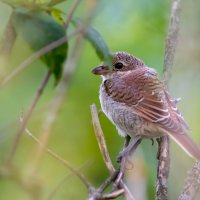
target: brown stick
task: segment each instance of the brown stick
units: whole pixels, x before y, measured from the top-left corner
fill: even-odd
[[[165,84],[168,86],[169,80],[171,76],[171,68],[173,64],[176,49],[178,40],[179,27],[180,13],[180,6],[181,0],[173,0],[171,8],[170,21],[166,44],[164,63],[163,71]],[[161,137],[158,143],[159,144],[158,157],[157,179],[156,184],[156,199],[159,200],[167,200],[168,198],[168,179],[170,162],[169,149],[169,136],[163,136],[165,137]]]
[[[112,164],[111,158],[110,158],[107,147],[104,136],[103,135],[103,131],[102,131],[100,123],[98,119],[98,115],[97,110],[95,104],[94,104],[90,106],[92,118],[93,126],[95,131],[95,135],[97,139],[99,148],[100,148],[100,151],[102,155],[102,157],[106,166],[109,171],[109,172],[113,173],[115,170],[114,166]]]
[[[157,172],[156,189],[156,199],[159,200],[167,200],[168,198],[168,180],[170,163],[169,148],[169,136],[164,136],[161,138],[157,140],[159,140],[158,143],[159,147],[158,152],[158,161]]]
[[[106,166],[109,171],[111,175],[106,182],[102,184],[99,189],[98,192],[102,192],[105,188],[113,182],[114,181],[112,180],[117,178],[117,174],[116,170],[113,165],[109,155],[106,143],[102,129],[99,121],[98,114],[95,104],[93,104],[90,106],[91,112],[93,125],[95,133],[100,150],[102,156]],[[133,200],[135,199],[127,187],[125,183],[121,180],[119,185],[120,187],[120,189],[124,189],[124,196],[125,200]],[[93,198],[90,198],[87,200],[91,199],[95,199]]]

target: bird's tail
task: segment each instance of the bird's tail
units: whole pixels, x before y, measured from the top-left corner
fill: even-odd
[[[190,156],[199,161],[200,161],[200,146],[199,146],[185,133],[180,134],[176,133],[168,133],[183,150]]]

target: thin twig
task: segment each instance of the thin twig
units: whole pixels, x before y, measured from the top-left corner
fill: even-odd
[[[70,86],[71,81],[76,70],[78,66],[78,61],[81,55],[81,54],[83,47],[83,37],[79,36],[78,36],[71,51],[71,55],[70,55],[65,63],[63,72],[63,76],[61,80],[56,89],[54,98],[51,100],[48,111],[47,111],[45,119],[43,123],[41,134],[42,135],[38,138],[43,144],[45,147],[48,143],[49,137],[53,126],[56,119],[59,111],[65,98],[67,93]],[[33,154],[33,158],[29,168],[31,173],[34,173],[31,175],[35,176],[34,172],[36,171],[38,166],[42,159],[44,154],[43,148],[36,148],[36,149]],[[68,10],[70,10],[67,18],[66,19],[66,23],[69,23],[69,20],[71,20],[73,14],[78,5],[76,3]]]
[[[51,200],[56,198],[54,198],[55,196],[58,192],[58,191],[71,176],[75,174],[73,173],[71,173],[67,175],[63,178],[62,179],[55,187],[55,188],[50,191],[50,193],[46,199],[47,200]],[[81,169],[88,167],[86,166],[91,165],[91,162],[90,161],[83,164],[83,165],[76,169],[74,170],[78,171],[83,170]],[[85,187],[89,187],[90,184],[89,182],[89,185],[88,185]]]
[[[111,193],[102,195],[102,199],[106,199],[104,200],[109,199],[115,199],[120,196],[124,193],[124,189],[120,189]]]
[[[26,114],[22,124],[21,125],[16,134],[16,136],[9,155],[7,161],[9,163],[11,162],[16,152],[17,148],[18,145],[22,134],[28,121],[30,118],[34,109],[40,98],[46,86],[51,75],[51,73],[49,70],[45,75],[41,83],[39,88],[38,89],[31,105]]]
[[[4,55],[5,57],[9,57],[16,39],[16,33],[14,28],[11,22],[12,15],[11,15],[7,24],[4,32],[2,41],[1,42],[0,51],[0,55]]]
[[[171,68],[173,64],[176,49],[178,40],[179,27],[180,15],[180,6],[181,0],[173,0],[171,8],[170,21],[166,44],[164,63],[163,72],[165,85],[168,86],[169,80],[171,76]],[[167,200],[168,198],[168,179],[170,162],[169,149],[169,136],[164,136],[162,137],[161,137],[158,143],[159,144],[158,157],[157,182],[156,180],[156,199],[159,200]]]
[[[171,69],[174,61],[175,53],[177,47],[179,31],[180,27],[180,12],[181,0],[173,0],[172,3],[171,10],[169,27],[166,42],[165,52],[164,61],[163,72],[165,84],[168,85],[169,81],[171,77]]]
[[[100,123],[98,119],[98,115],[97,110],[95,104],[92,104],[90,107],[91,110],[92,120],[95,132],[96,137],[98,141],[98,143],[102,157],[105,163],[107,168],[109,171],[109,172],[113,173],[115,170],[112,164],[111,158],[110,158],[107,147],[104,136],[103,137],[103,132],[101,128]]]
[[[9,58],[11,54],[13,46],[15,42],[16,38],[16,33],[14,27],[12,26],[11,19],[12,16],[11,15],[6,26],[5,30],[3,34],[2,40],[0,42],[0,80],[1,80],[5,77],[6,71],[7,68],[8,70],[8,64],[10,59]],[[2,65],[2,69],[1,67]]]
[[[41,57],[43,55],[52,50],[56,48],[62,44],[66,42],[72,37],[78,34],[82,31],[82,27],[78,27],[75,31],[68,35],[70,36],[67,37],[65,36],[55,41],[41,49],[34,53],[19,65],[8,75],[5,78],[0,84],[0,87],[2,87],[6,84],[18,74],[32,63],[37,59]]]
[[[49,108],[46,114],[45,120],[44,120],[40,138],[39,139],[43,144],[45,146],[48,144],[49,136],[51,132],[53,126],[58,114],[69,88],[74,73],[78,65],[77,66],[77,61],[79,60],[83,45],[82,46],[83,39],[82,37],[78,37],[72,50],[72,54],[68,59],[64,67],[64,72],[63,77],[60,82],[56,89],[56,92],[54,97],[50,103]],[[30,172],[34,174],[34,173],[43,157],[44,148],[40,147],[42,148],[36,148],[33,154],[32,158],[33,158],[29,168],[31,168]]]
[[[186,178],[184,187],[182,192],[178,199],[179,200],[193,200],[196,196],[197,192],[199,191],[200,185],[200,162],[196,162],[195,164],[188,174],[187,178]]]
[[[99,188],[97,191],[103,192],[107,186],[111,184],[111,181],[115,178],[117,178],[117,173],[118,173],[114,167],[110,158],[107,147],[102,129],[99,121],[97,109],[94,103],[90,106],[91,112],[93,125],[95,133],[100,150],[102,156],[107,168],[109,171],[111,175]],[[133,200],[135,199],[127,187],[125,183],[121,180],[119,184],[120,189],[124,189],[124,198],[127,200]]]
[[[88,189],[92,186],[91,185],[85,177],[77,170],[66,160],[64,159],[60,156],[54,152],[50,149],[45,147],[39,140],[39,139],[32,134],[28,129],[25,129],[25,132],[39,145],[43,148],[44,148],[45,151],[54,158],[60,162],[66,167],[73,173],[83,182],[87,189]]]
[[[69,10],[68,15],[64,24],[64,28],[67,29],[70,22],[74,13],[81,1],[82,0],[75,0],[74,4],[72,6]]]

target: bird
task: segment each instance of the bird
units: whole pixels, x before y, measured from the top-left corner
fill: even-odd
[[[200,161],[200,148],[190,137],[187,132],[188,132],[189,128],[179,110],[177,107],[178,100],[171,97],[166,86],[165,86],[164,81],[159,78],[155,69],[149,67],[140,59],[126,52],[117,52],[112,54],[112,61],[110,65],[106,64],[103,64],[93,69],[91,73],[102,76],[102,81],[99,92],[99,97],[102,110],[110,121],[115,125],[117,130],[120,135],[126,138],[128,142],[125,149],[119,154],[119,162],[122,157],[130,155],[131,153],[142,140],[146,138],[153,139],[168,135],[190,156],[196,160]],[[134,142],[129,142],[130,139]]]

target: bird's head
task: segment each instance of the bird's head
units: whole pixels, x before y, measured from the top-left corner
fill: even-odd
[[[112,66],[110,66],[104,65],[104,64],[97,67],[92,70],[92,73],[96,75],[100,75],[107,79],[107,78],[111,78],[114,75],[122,75],[128,72],[136,69],[140,67],[144,66],[144,63],[139,59],[133,56],[128,53],[124,52],[117,52],[113,54],[112,61]]]

